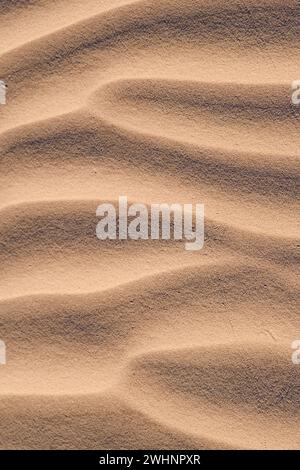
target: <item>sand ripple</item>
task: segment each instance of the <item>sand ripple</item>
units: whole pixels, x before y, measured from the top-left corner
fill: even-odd
[[[0,367],[0,449],[11,448],[153,448],[299,448],[299,370],[291,361],[291,344],[300,334],[298,269],[299,229],[295,214],[299,207],[299,109],[291,105],[291,82],[299,78],[298,5],[292,0],[251,0],[246,3],[241,0],[146,0],[28,1],[1,1],[0,78],[8,83],[7,106],[0,106],[0,336],[7,344],[8,364]],[[204,250],[188,254],[179,241],[99,242],[95,236],[95,209],[101,201],[115,201],[123,193],[133,202],[203,202],[206,208],[206,233]]]

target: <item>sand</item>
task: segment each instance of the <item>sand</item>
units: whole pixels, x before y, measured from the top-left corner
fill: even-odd
[[[294,449],[300,447],[300,366],[292,363],[291,343],[300,336],[297,248],[299,244],[298,199],[300,109],[291,104],[291,82],[299,78],[299,5],[293,0],[55,0],[1,0],[0,5],[0,78],[8,83],[7,105],[0,105],[0,336],[7,348],[7,365],[0,365],[0,449]],[[186,252],[181,241],[99,241],[95,235],[97,205],[102,201],[115,201],[124,194],[130,201],[146,203],[205,203],[205,245],[199,252]]]

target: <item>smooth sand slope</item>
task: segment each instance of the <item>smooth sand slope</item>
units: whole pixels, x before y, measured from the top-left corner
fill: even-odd
[[[291,105],[291,82],[299,77],[299,5],[293,0],[140,0],[0,0],[0,78],[8,83],[7,104],[0,107],[0,337],[7,345],[7,365],[0,365],[0,448],[53,449],[174,448],[208,449],[231,448],[300,448],[300,367],[291,362],[291,344],[300,334],[298,267],[299,239],[299,190],[300,108]],[[205,246],[200,252],[187,252],[182,241],[100,241],[95,237],[96,208],[102,201],[115,201],[123,194],[132,202],[205,203]]]

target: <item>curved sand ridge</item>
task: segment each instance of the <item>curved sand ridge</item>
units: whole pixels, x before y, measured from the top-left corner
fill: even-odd
[[[21,1],[1,1],[0,79],[8,83],[7,105],[0,107],[0,262],[0,338],[6,342],[8,363],[0,368],[0,448],[195,448],[299,448],[299,367],[291,362],[291,344],[300,334],[298,275],[299,226],[295,216],[299,206],[299,108],[291,106],[291,82],[299,77],[298,19],[300,6],[286,0],[242,1],[167,0],[161,1],[95,0]],[[119,195],[127,195],[129,202],[205,203],[205,244],[202,251],[186,252],[181,241],[98,241],[95,235],[97,205],[104,201],[116,202]]]

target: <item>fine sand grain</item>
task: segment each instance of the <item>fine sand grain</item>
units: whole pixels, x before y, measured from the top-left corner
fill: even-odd
[[[300,336],[297,250],[299,246],[299,199],[300,108],[291,104],[291,82],[300,78],[299,2],[292,0],[0,0],[0,79],[7,83],[7,104],[0,106],[0,338],[7,346],[7,365],[0,365],[0,449],[233,449],[300,449],[300,365],[293,365],[291,343]],[[95,237],[96,208],[101,201],[116,201],[121,194],[136,203],[205,203],[205,247],[199,252],[186,252],[181,241],[100,241]]]

